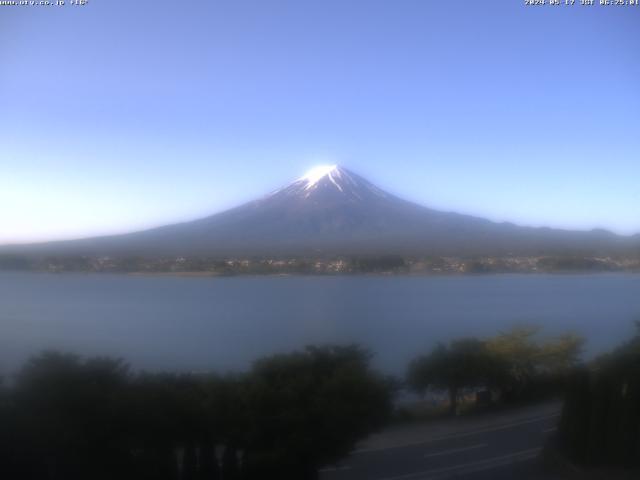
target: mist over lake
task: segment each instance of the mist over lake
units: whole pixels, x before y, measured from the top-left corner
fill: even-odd
[[[624,274],[572,275],[495,275],[430,277],[406,276],[247,277],[205,278],[79,274],[4,273],[0,273],[0,373],[15,370],[30,355],[45,349],[60,349],[81,354],[121,356],[137,368],[153,370],[237,370],[247,368],[253,360],[266,354],[291,350],[310,344],[358,342],[375,352],[374,364],[385,372],[401,374],[412,357],[439,342],[463,336],[490,336],[518,324],[537,324],[546,336],[573,330],[587,337],[586,352],[589,357],[616,345],[634,332],[633,320],[640,317],[640,275]]]

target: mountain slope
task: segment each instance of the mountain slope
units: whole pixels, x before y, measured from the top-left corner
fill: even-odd
[[[341,166],[318,167],[290,185],[260,199],[203,219],[124,235],[12,247],[12,251],[24,253],[90,255],[191,255],[228,256],[352,254],[465,255],[544,254],[605,254],[633,249],[640,243],[637,238],[623,237],[601,230],[582,232],[522,227],[505,223],[497,223],[476,217],[433,210],[401,199],[380,189],[363,178]]]

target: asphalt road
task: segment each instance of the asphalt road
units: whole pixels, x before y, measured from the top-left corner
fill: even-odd
[[[339,465],[320,471],[320,480],[438,480],[452,478],[475,480],[487,479],[496,480],[522,480],[556,478],[544,472],[538,457],[546,440],[556,427],[559,416],[560,404],[555,402],[496,414],[487,414],[470,418],[459,418],[387,430],[366,440],[352,455]]]

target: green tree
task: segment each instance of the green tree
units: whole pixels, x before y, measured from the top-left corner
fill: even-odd
[[[567,392],[559,429],[559,444],[574,462],[591,465],[607,465],[621,467],[640,467],[640,461],[640,369],[640,323],[635,336],[611,352],[598,358],[590,366],[574,373],[571,377],[570,387]]]
[[[448,345],[439,344],[427,355],[421,356],[415,359],[410,363],[407,374],[407,382],[414,391],[421,393],[431,388],[448,390],[449,400],[450,415],[457,413],[459,391],[464,388],[488,387],[496,384],[503,375],[504,367],[499,358],[488,350],[485,343],[475,338],[467,338],[453,341]]]
[[[369,354],[357,346],[308,347],[305,351],[265,358],[255,364],[249,376],[248,409],[250,417],[248,473],[256,478],[314,479],[320,466],[337,462],[353,449],[357,441],[381,425],[390,413],[391,399],[389,384],[369,367]]]
[[[503,393],[508,396],[519,397],[528,386],[536,375],[541,356],[540,348],[535,339],[540,329],[533,326],[519,326],[491,338],[487,342],[488,350],[503,360],[507,369],[507,375],[502,385]]]
[[[33,459],[25,466],[33,472],[33,477],[74,479],[86,477],[90,471],[94,479],[110,478],[119,467],[126,462],[127,454],[124,448],[124,432],[120,429],[115,408],[115,398],[126,384],[128,379],[128,367],[122,361],[100,358],[90,359],[83,363],[77,356],[52,352],[47,352],[29,360],[16,379],[15,393],[16,415],[25,449],[25,460]],[[103,465],[99,472],[95,470],[96,465]]]
[[[219,376],[215,375],[208,377],[205,381],[205,417],[209,427],[209,434],[205,440],[202,448],[208,452],[204,458],[208,463],[205,467],[204,477],[213,480],[217,477],[221,465],[223,472],[222,478],[231,480],[239,475],[241,459],[247,449],[247,433],[251,426],[249,422],[247,400],[247,380],[245,375],[235,375]],[[223,449],[219,465],[215,453],[217,449]]]
[[[568,333],[549,340],[542,344],[540,349],[541,367],[548,373],[555,375],[563,375],[569,372],[581,363],[581,358],[585,341],[583,337],[572,333]]]
[[[315,478],[318,467],[338,460],[350,452],[358,440],[380,425],[391,411],[390,384],[369,367],[369,354],[356,346],[312,348],[286,355],[278,355],[258,361],[249,374],[233,376],[149,373],[133,375],[123,361],[104,358],[82,359],[74,355],[50,352],[33,357],[19,373],[12,389],[0,389],[0,470],[4,477],[25,480],[72,480],[90,478],[94,480],[175,480],[261,478],[298,479]]]
[[[123,400],[123,423],[127,425],[129,436],[127,441],[135,455],[133,459],[135,478],[146,479],[173,479],[182,471],[182,478],[188,479],[195,475],[195,450],[202,445],[207,445],[206,441],[210,436],[210,427],[206,421],[205,398],[206,394],[201,379],[191,375],[160,373],[155,374],[143,373],[136,377],[128,389]]]
[[[539,338],[540,328],[533,326],[519,326],[487,340],[486,344],[489,351],[500,358],[508,370],[501,387],[505,398],[515,399],[522,398],[526,392],[531,393],[534,384],[540,384],[544,380],[555,389],[559,388],[567,374],[580,363],[584,339],[577,335],[569,333],[542,342]]]

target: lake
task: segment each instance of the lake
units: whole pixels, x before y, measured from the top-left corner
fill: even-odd
[[[51,347],[82,354],[98,354],[124,357],[135,368],[201,371],[214,369],[220,371],[244,369],[262,355],[299,348],[307,344],[356,342],[373,350],[375,365],[387,372],[402,374],[409,359],[440,341],[468,335],[488,336],[518,324],[538,324],[546,336],[572,330],[587,336],[587,355],[591,356],[618,344],[634,332],[633,320],[640,317],[640,275],[622,274],[582,275],[497,275],[429,277],[405,276],[248,277],[206,278],[93,274],[45,274],[0,272],[0,372],[12,371],[31,354]]]

